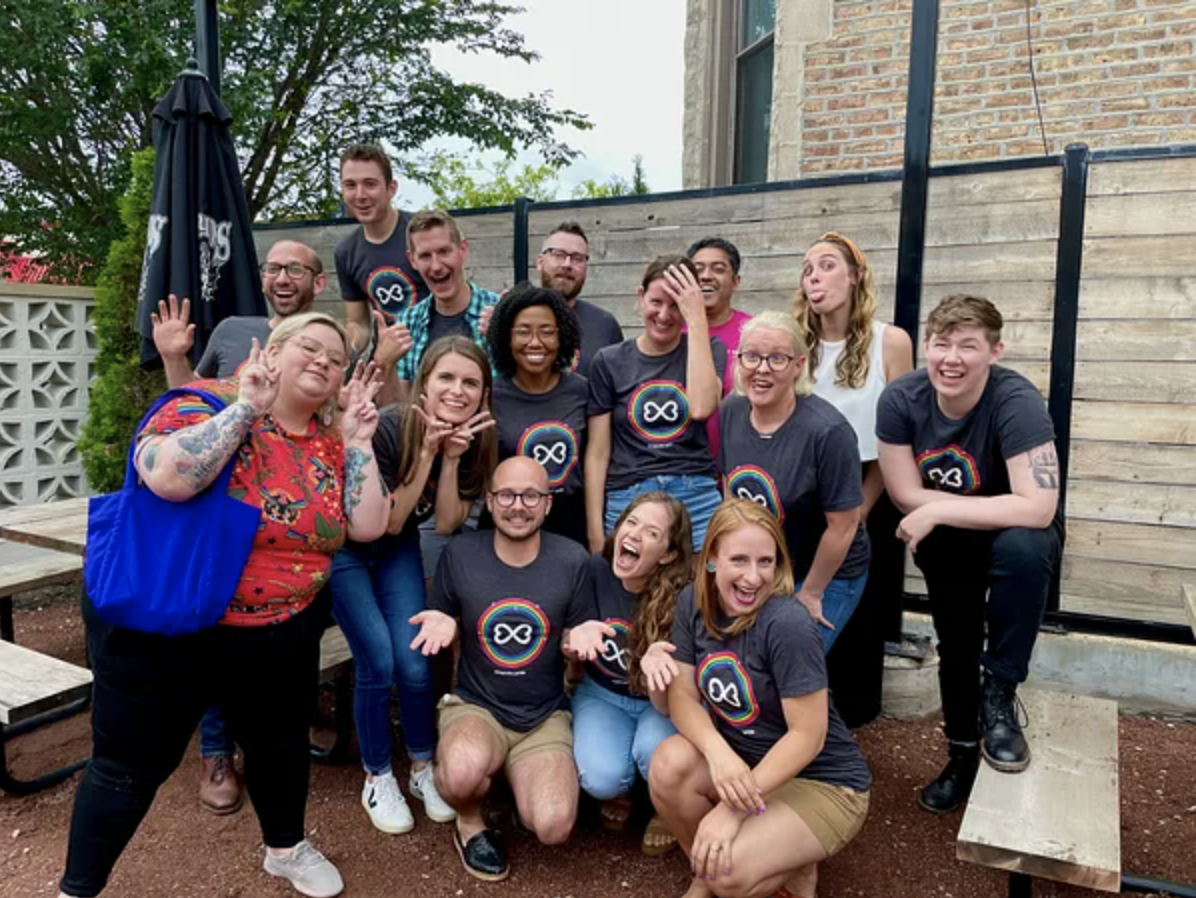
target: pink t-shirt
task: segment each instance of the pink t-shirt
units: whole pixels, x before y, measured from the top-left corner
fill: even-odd
[[[710,337],[718,337],[728,349],[723,387],[723,397],[729,395],[734,388],[734,378],[737,362],[737,353],[743,327],[753,316],[740,310],[732,310],[731,316],[721,325],[708,327]],[[717,411],[706,422],[709,447],[714,459],[718,458],[720,442],[719,431],[719,416]]]

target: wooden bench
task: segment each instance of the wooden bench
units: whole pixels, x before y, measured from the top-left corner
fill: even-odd
[[[1025,732],[1033,754],[1029,769],[1019,774],[1000,773],[982,761],[957,840],[957,858],[1010,872],[1009,895],[1021,898],[1031,895],[1033,876],[1103,891],[1119,892],[1121,885],[1117,702],[1054,692],[1020,689],[1029,719]]]
[[[331,747],[323,748],[311,745],[311,753],[314,759],[322,761],[336,761],[346,757],[351,742],[353,722],[352,655],[346,638],[338,626],[330,626],[323,635],[320,647],[320,683],[333,683],[335,700],[335,714],[334,719],[335,739]]]
[[[81,578],[83,559],[77,555],[37,549],[10,543],[3,543],[4,556],[0,565],[0,639],[12,642],[14,637],[12,597],[23,592],[47,586],[76,582]]]
[[[29,781],[18,780],[9,773],[4,748],[6,740],[78,712],[90,702],[92,675],[89,670],[8,642],[0,641],[0,789],[14,795],[27,795],[58,783],[85,765],[85,759]]]

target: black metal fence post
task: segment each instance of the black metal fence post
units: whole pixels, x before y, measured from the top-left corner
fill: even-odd
[[[221,76],[219,26],[217,4],[216,0],[195,0],[196,34],[196,47],[195,51],[201,70],[207,77],[214,91],[219,95],[221,90]]]
[[[514,284],[528,279],[529,259],[529,215],[531,200],[526,197],[518,197],[513,204],[513,260]]]

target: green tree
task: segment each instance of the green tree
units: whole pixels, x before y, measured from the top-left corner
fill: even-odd
[[[233,137],[243,164],[243,179],[251,216],[282,218],[327,214],[336,204],[335,162],[338,149],[355,140],[388,143],[407,177],[422,177],[416,152],[429,138],[461,136],[480,149],[497,149],[509,156],[522,146],[536,149],[548,164],[566,163],[576,153],[554,136],[559,126],[590,127],[584,115],[554,107],[548,94],[508,97],[477,83],[459,83],[431,63],[431,48],[446,44],[471,52],[531,61],[537,56],[504,22],[518,7],[484,0],[220,0],[223,99],[234,116]],[[117,200],[129,186],[131,153],[151,145],[153,108],[192,52],[194,0],[0,0],[0,230],[22,250],[44,250],[52,261],[99,264],[118,233]]]
[[[643,157],[638,153],[633,159],[633,172],[631,182],[614,173],[605,181],[600,182],[594,179],[584,180],[573,189],[573,198],[579,199],[605,198],[629,195],[641,195],[650,193],[643,166]]]
[[[477,208],[509,204],[521,196],[537,201],[549,201],[556,198],[559,166],[546,163],[538,166],[527,164],[517,171],[512,172],[513,160],[504,158],[492,166],[486,166],[480,159],[470,165],[463,158],[438,153],[425,170],[425,177],[434,192],[434,202],[439,208],[448,209]]]
[[[119,224],[125,235],[114,241],[96,287],[94,319],[100,350],[97,359],[97,378],[90,391],[88,414],[79,446],[88,480],[93,491],[106,492],[120,488],[123,482],[127,453],[138,422],[155,398],[166,389],[162,371],[144,371],[139,364],[141,338],[134,324],[151,201],[155,152],[150,149],[135,153],[132,160],[132,180],[128,192],[119,202]]]

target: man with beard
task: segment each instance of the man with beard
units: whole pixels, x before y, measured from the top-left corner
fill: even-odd
[[[573,541],[540,529],[552,505],[546,470],[536,460],[518,455],[498,465],[486,500],[496,528],[454,536],[439,563],[428,609],[410,619],[421,628],[411,646],[429,656],[449,647],[462,634],[457,690],[440,701],[436,788],[457,813],[453,842],[468,873],[487,882],[505,879],[509,871],[505,853],[494,832],[487,829],[480,808],[495,775],[505,768],[523,825],[547,845],[564,843],[572,829],[577,811],[578,781],[572,751],[572,728],[564,687],[565,658],[593,660],[614,630],[596,619],[596,605],[586,551]]]
[[[611,313],[579,298],[585,283],[589,256],[589,245],[585,232],[577,222],[563,222],[548,234],[535,263],[541,279],[541,286],[557,290],[564,298],[577,317],[582,337],[580,353],[572,370],[587,377],[591,360],[602,347],[622,342],[624,338],[620,325]]]
[[[255,339],[264,348],[273,328],[286,317],[310,311],[316,298],[324,289],[328,280],[318,255],[308,246],[296,240],[281,240],[272,246],[261,268],[263,292],[274,314],[269,318],[238,316],[224,319],[214,329],[204,354],[193,372],[187,359],[193,345],[194,324],[189,324],[189,299],[185,298],[180,305],[176,296],[158,302],[158,312],[152,315],[154,343],[163,361],[168,386],[172,388],[204,378],[225,378],[234,376],[249,356]],[[200,724],[200,750],[202,766],[199,794],[201,807],[217,816],[235,813],[243,804],[243,793],[233,761],[235,746],[218,707],[211,707]]]

